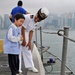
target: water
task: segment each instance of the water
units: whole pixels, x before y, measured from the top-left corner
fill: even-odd
[[[50,47],[49,51],[53,53],[55,55],[61,59],[62,55],[62,49],[63,41],[63,37],[61,36],[56,35],[58,34],[48,34],[42,33],[42,38],[43,46],[50,46]],[[75,55],[75,43],[74,43],[70,41],[68,41],[68,46],[67,55],[67,59],[66,63],[69,68],[75,73],[75,57],[74,59]],[[75,31],[73,30],[74,31],[69,31],[69,37],[73,39],[75,39]],[[0,30],[0,39],[3,39],[6,31],[4,30]],[[40,33],[38,30],[38,34],[37,32],[38,36],[38,39],[37,37],[38,40],[39,45],[40,43]],[[57,30],[44,30],[46,31],[53,32],[57,32]],[[35,32],[34,35],[33,40],[36,40],[34,39],[35,35]]]
[[[42,33],[42,38],[43,46],[50,46],[50,47],[49,51],[61,59],[62,57],[62,49],[63,41],[63,37],[61,36],[56,35],[58,34],[48,34]],[[75,55],[75,43],[74,43],[70,41],[68,41],[68,46],[67,55],[67,59],[66,63],[69,68],[75,73],[75,57],[74,59]],[[69,31],[69,37],[73,39],[75,39],[75,30],[71,31],[73,30]],[[37,34],[38,34],[38,40],[39,38],[38,43],[40,43],[40,35],[39,37],[40,34],[39,30]],[[57,32],[57,30],[43,30],[45,31],[49,32],[47,31],[52,32]]]

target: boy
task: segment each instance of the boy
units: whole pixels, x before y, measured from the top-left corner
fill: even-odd
[[[37,13],[35,14],[37,15],[33,15],[29,14],[23,16],[25,16],[25,20],[22,27],[21,31],[21,35],[22,34],[24,38],[22,43],[21,50],[23,56],[25,68],[29,68],[27,69],[30,70],[33,72],[37,72],[39,71],[35,68],[32,56],[31,49],[31,43],[33,34],[35,27],[36,24],[35,23],[39,22],[47,18],[47,17],[49,13],[48,9],[46,8],[42,8],[40,9],[39,9]],[[19,71],[19,72],[23,72],[21,70],[21,54],[20,52],[19,59],[20,57]]]
[[[19,57],[20,47],[20,43],[19,42],[23,40],[23,37],[21,36],[19,36],[19,32],[18,27],[20,27],[24,21],[25,19],[25,17],[21,14],[16,14],[14,17],[14,22],[10,25],[8,29],[5,37],[3,46],[4,50],[4,53],[7,54],[8,54],[8,61],[11,72],[11,75],[18,75],[19,65]]]

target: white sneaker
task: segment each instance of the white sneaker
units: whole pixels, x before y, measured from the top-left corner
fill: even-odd
[[[20,74],[15,74],[18,75]]]
[[[38,71],[35,67],[33,68],[29,68],[27,69],[33,72],[38,73]]]
[[[22,73],[22,70],[19,70],[19,73]]]
[[[19,70],[19,75],[23,75],[22,72],[22,70]]]
[[[19,72],[19,75],[23,75],[22,72]]]

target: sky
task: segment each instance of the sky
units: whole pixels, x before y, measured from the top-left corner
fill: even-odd
[[[75,12],[75,0],[22,0],[23,2],[23,8],[30,12],[30,13],[35,14],[38,10],[39,8],[44,7],[48,8],[49,12],[55,14],[60,14],[68,12]],[[18,0],[0,0],[0,15],[9,14],[10,16],[10,13],[13,7],[16,7],[17,5]]]

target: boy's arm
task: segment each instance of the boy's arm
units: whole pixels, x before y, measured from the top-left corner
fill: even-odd
[[[8,39],[13,42],[17,42],[21,40],[21,37],[19,36],[13,36],[13,31],[11,27],[8,31]]]
[[[29,33],[29,42],[33,41],[32,40],[33,33],[32,29]]]
[[[22,37],[23,35],[23,41],[21,45],[24,46],[26,46],[26,42],[25,35],[25,29],[22,25],[21,32]]]
[[[30,50],[31,48],[31,43],[32,39],[33,33],[32,29],[29,33],[29,40],[27,45],[29,48]]]

